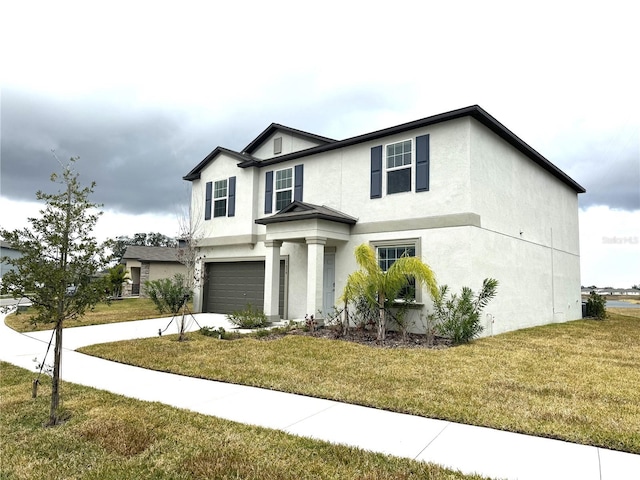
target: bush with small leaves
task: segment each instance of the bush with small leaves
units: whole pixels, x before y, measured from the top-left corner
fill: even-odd
[[[599,320],[603,320],[607,317],[606,310],[606,298],[602,296],[597,294],[595,291],[591,291],[588,299],[587,300],[586,311],[587,309],[587,316],[595,318]]]
[[[167,312],[176,315],[181,309],[191,298],[191,291],[186,285],[184,275],[180,274],[175,274],[173,279],[166,278],[157,280],[147,281],[143,284],[145,292],[153,302],[160,314]]]
[[[225,315],[230,322],[237,327],[247,329],[253,329],[266,327],[269,323],[265,314],[259,309],[255,308],[249,303],[243,310],[235,311],[230,314]]]

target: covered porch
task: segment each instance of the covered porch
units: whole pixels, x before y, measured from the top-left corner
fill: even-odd
[[[292,242],[306,245],[307,253],[306,278],[306,313],[320,319],[335,304],[335,253],[338,247],[349,241],[351,226],[356,223],[357,219],[336,210],[321,206],[295,201],[279,212],[269,217],[255,220],[255,222],[266,226],[266,237],[264,243],[266,249],[264,295],[264,312],[270,322],[279,320],[279,276],[280,250],[284,242]]]

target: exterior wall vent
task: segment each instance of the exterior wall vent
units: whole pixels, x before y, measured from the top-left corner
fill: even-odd
[[[278,137],[274,139],[274,155],[281,154],[282,152],[282,137]]]

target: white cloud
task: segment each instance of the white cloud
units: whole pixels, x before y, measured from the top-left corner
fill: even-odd
[[[177,237],[179,232],[178,213],[156,214],[140,214],[136,215],[108,210],[104,210],[100,217],[93,232],[93,236],[100,242],[118,236],[127,236],[131,237],[136,233],[158,232],[171,237]],[[36,202],[15,201],[0,195],[0,210],[2,214],[0,221],[0,226],[8,230],[26,228],[30,226],[27,218],[32,217],[39,217],[39,211],[43,208],[44,204]]]
[[[640,284],[640,210],[632,212],[627,211],[613,210],[605,206],[595,206],[579,212],[580,228],[581,272],[581,284],[587,286],[594,285],[604,287],[628,288],[635,284]]]

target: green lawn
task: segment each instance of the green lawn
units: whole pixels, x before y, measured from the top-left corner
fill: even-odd
[[[67,422],[57,427],[46,428],[42,425],[48,417],[50,382],[42,384],[38,399],[30,399],[32,373],[0,362],[0,480],[19,480],[96,479],[103,480],[142,479],[315,479],[319,478],[352,479],[480,479],[480,476],[466,476],[433,465],[366,452],[361,450],[288,435],[282,432],[239,424],[155,403],[144,402],[81,386],[63,383],[63,408],[72,414]]]
[[[90,346],[80,350],[86,353],[158,370],[338,400],[396,411],[560,439],[640,454],[640,310],[624,309],[623,314],[612,311],[607,321],[583,320],[522,330],[476,341],[469,345],[442,350],[378,349],[341,341],[295,336],[266,341],[253,338],[226,341],[191,333],[187,342],[177,342],[173,336]]]
[[[102,324],[154,318],[167,315],[168,314],[160,315],[150,299],[142,298],[125,298],[127,299],[115,300],[109,304],[103,303],[99,304],[91,311],[87,311],[85,316],[79,319],[73,320],[68,320],[64,322],[65,328],[78,326]],[[29,308],[27,311],[19,314],[12,314],[6,317],[5,323],[10,327],[20,332],[25,332],[43,330],[49,330],[53,328],[53,323],[42,323],[35,325],[31,322],[33,315],[33,309]]]

